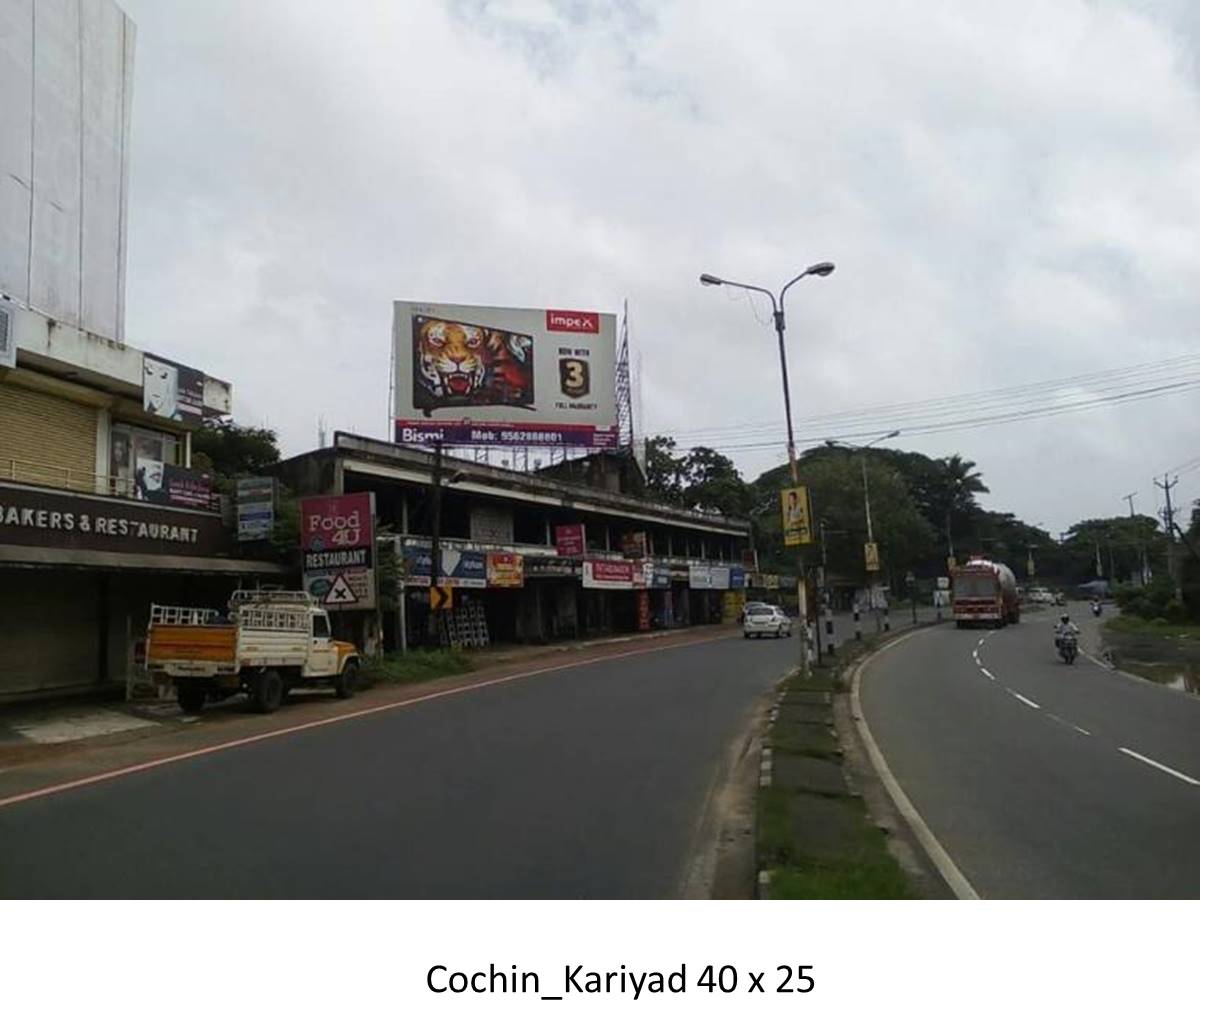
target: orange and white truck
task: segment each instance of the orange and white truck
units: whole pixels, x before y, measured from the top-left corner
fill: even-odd
[[[184,712],[197,713],[208,700],[221,699],[241,691],[249,694],[254,710],[265,712],[275,711],[293,686],[327,682],[333,683],[337,697],[351,697],[358,687],[360,655],[352,644],[331,639],[329,616],[305,591],[239,590],[232,593],[225,616],[213,609],[152,605],[147,637],[146,660],[149,671],[170,677],[176,688],[178,703]]]

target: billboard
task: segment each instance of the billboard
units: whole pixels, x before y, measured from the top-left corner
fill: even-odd
[[[408,444],[437,442],[471,445],[614,447],[618,442],[615,384],[616,317],[612,314],[552,309],[499,308],[397,301],[394,310],[395,400],[395,442]]]
[[[374,496],[371,492],[346,495],[332,495],[303,498],[300,503],[300,536],[302,556],[304,588],[324,606],[335,609],[375,609],[377,604],[374,559]]]
[[[214,417],[231,414],[230,388],[228,384],[211,378],[200,371],[154,355],[145,353],[143,360],[143,407],[146,412],[174,420],[197,423],[206,417]]]

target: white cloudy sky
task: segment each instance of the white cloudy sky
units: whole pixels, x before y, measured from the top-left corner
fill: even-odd
[[[771,328],[740,292],[699,287],[700,271],[777,287],[810,261],[835,260],[835,275],[800,283],[789,293],[790,363],[798,436],[818,437],[826,426],[800,425],[822,415],[1094,373],[1199,351],[1199,29],[1195,3],[1053,0],[1014,2],[733,3],[702,0],[633,4],[604,0],[403,2],[123,0],[138,27],[128,274],[128,338],[234,382],[238,419],[275,427],[287,453],[313,447],[320,415],[329,426],[385,437],[391,307],[394,298],[615,311],[629,298],[634,347],[642,354],[646,427],[716,442],[718,426],[756,424],[765,447],[729,451],[749,477],[783,459],[779,377]],[[1124,511],[1123,493],[1152,510],[1152,476],[1199,455],[1199,394],[1192,392],[1087,413],[912,438],[908,445],[936,456],[958,451],[976,460],[993,492],[988,504],[1057,531],[1078,518]],[[1198,471],[1184,473],[1178,500],[1185,505],[1200,494]]]

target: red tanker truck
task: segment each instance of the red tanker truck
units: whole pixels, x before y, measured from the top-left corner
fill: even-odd
[[[1015,576],[1005,564],[974,557],[952,571],[952,612],[958,628],[967,628],[981,624],[989,624],[999,628],[1019,621],[1020,615]]]

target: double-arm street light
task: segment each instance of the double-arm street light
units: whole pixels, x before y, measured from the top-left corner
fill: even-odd
[[[840,447],[860,452],[862,472],[865,508],[867,524],[867,538],[870,543],[874,542],[873,528],[872,524],[866,456],[866,451],[876,444],[896,437],[900,435],[901,430],[894,430],[862,445],[856,445],[833,439],[827,439],[825,442],[828,447]]]
[[[707,286],[731,286],[767,295],[772,305],[773,323],[777,332],[786,420],[788,456],[793,486],[799,486],[796,449],[794,440],[784,335],[786,326],[784,301],[788,289],[797,282],[809,276],[827,277],[836,269],[832,262],[819,262],[808,267],[784,285],[780,291],[779,298],[766,288],[726,279],[706,273],[700,275],[700,283]],[[808,627],[806,586],[804,574],[804,562],[799,554],[798,600],[801,630],[798,634],[800,657],[800,665],[803,675],[809,669],[805,642]]]

